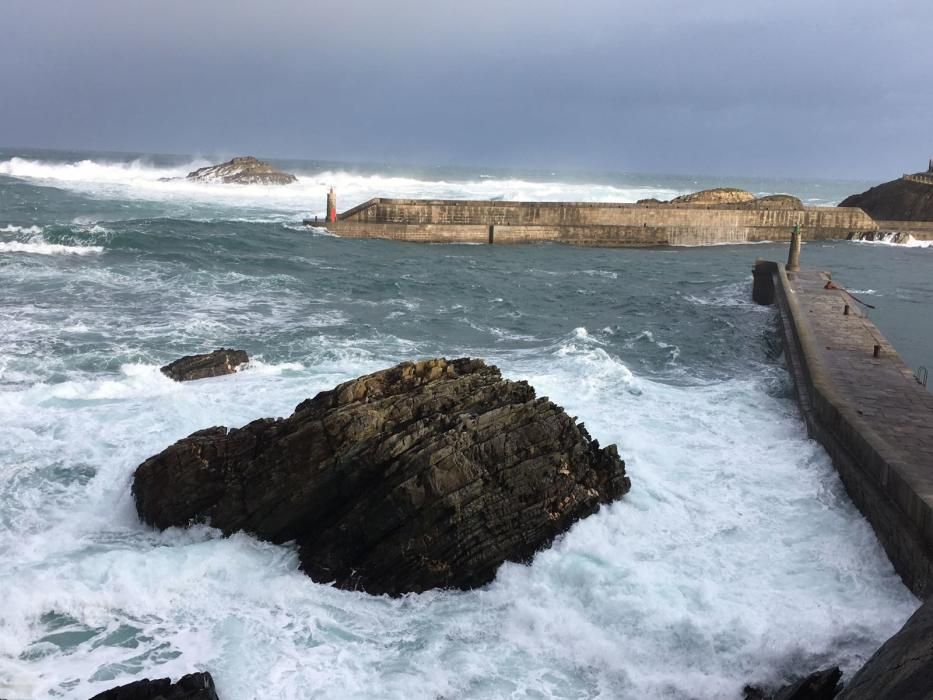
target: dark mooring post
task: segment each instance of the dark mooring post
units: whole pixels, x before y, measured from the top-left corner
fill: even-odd
[[[786,266],[786,271],[799,271],[799,263],[801,243],[801,235],[799,224],[794,226],[791,239],[787,265]]]
[[[326,220],[331,223],[335,223],[337,218],[336,199],[336,195],[333,187],[331,187],[327,195],[326,214]]]

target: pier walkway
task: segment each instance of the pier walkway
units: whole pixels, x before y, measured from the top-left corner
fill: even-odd
[[[812,437],[821,442],[829,453],[851,497],[871,523],[899,574],[918,597],[926,598],[933,594],[933,395],[919,383],[891,345],[843,289],[826,289],[829,273],[805,270],[787,273],[783,265],[759,260],[755,266],[754,298],[758,303],[775,304],[780,312],[788,367],[794,379],[798,402]]]

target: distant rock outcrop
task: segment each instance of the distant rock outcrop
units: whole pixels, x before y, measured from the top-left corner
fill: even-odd
[[[572,417],[546,398],[538,398],[527,382],[504,380],[498,369],[476,359],[411,361],[340,385],[301,403],[287,419],[260,419],[238,429],[216,427],[193,433],[143,463],[136,471],[132,490],[141,519],[161,529],[205,520],[228,535],[241,529],[277,543],[297,540],[303,570],[318,582],[334,582],[338,587],[395,595],[441,587],[471,588],[491,581],[503,561],[525,561],[580,519],[629,491],[630,483],[614,444],[602,449]]]
[[[89,700],[218,700],[213,680],[209,672],[187,674],[173,684],[169,678],[152,680],[146,679],[115,687],[94,696]]]
[[[234,373],[240,365],[247,363],[249,359],[246,351],[221,348],[210,353],[182,357],[160,368],[161,372],[175,381],[188,381],[224,375]]]
[[[774,194],[756,198],[740,206],[743,208],[761,210],[803,210],[804,206],[801,200],[795,196],[783,194]]]
[[[907,175],[901,178],[878,185],[862,193],[849,196],[840,203],[839,207],[859,207],[875,220],[890,221],[933,221],[933,173],[919,173],[914,175]]]
[[[684,195],[675,198],[671,200],[671,204],[735,204],[747,202],[754,200],[755,196],[751,193],[741,189],[735,188],[714,188]]]
[[[290,184],[298,181],[296,176],[280,171],[268,163],[261,161],[251,156],[234,158],[227,162],[217,165],[209,166],[198,169],[188,174],[186,179],[195,181],[232,184]]]

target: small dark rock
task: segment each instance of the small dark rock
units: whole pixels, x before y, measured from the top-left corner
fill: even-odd
[[[815,672],[804,678],[792,684],[782,687],[772,695],[762,688],[757,686],[745,686],[743,700],[832,700],[839,691],[839,684],[842,674],[838,667],[832,667],[827,669]]]
[[[173,684],[169,678],[152,680],[146,679],[115,687],[93,696],[90,700],[219,700],[210,672],[187,674]]]
[[[237,367],[249,361],[246,351],[222,348],[209,353],[183,357],[161,368],[161,372],[176,381],[188,381],[230,374],[236,371]]]
[[[142,520],[162,529],[205,520],[228,535],[242,529],[274,542],[297,541],[302,569],[318,582],[334,582],[338,587],[397,595],[440,587],[470,588],[490,582],[503,561],[525,561],[577,521],[630,490],[630,482],[614,445],[602,448],[562,409],[536,393],[526,382],[503,380],[498,369],[473,358],[410,362],[347,382],[303,402],[288,419],[260,419],[238,429],[215,427],[192,434],[141,464],[134,475],[133,494]]]
[[[774,700],[832,700],[839,691],[839,682],[842,676],[841,670],[837,667],[833,667],[815,672],[795,683],[779,690],[774,696]]]

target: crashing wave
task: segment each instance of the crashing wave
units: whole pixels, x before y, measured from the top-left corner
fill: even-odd
[[[910,247],[925,248],[930,247],[933,241],[918,240],[911,233],[896,231],[869,231],[867,232],[854,232],[849,234],[848,240],[866,243],[872,243]]]

